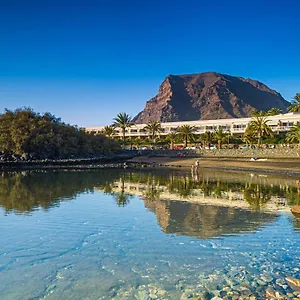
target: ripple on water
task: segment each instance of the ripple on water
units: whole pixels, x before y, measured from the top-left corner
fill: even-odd
[[[285,277],[299,277],[300,243],[299,233],[293,227],[294,218],[288,213],[254,212],[250,210],[224,207],[167,201],[148,202],[138,197],[132,197],[127,207],[117,207],[114,196],[96,192],[92,194],[83,194],[48,211],[37,210],[29,216],[9,214],[0,218],[0,225],[4,232],[0,237],[0,299],[133,299],[188,299],[205,294],[208,300],[214,297],[228,298],[237,295],[262,299],[267,289],[271,288],[281,294],[297,296],[286,282]]]

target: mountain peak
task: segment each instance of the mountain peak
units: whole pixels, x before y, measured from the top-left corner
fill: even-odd
[[[158,94],[147,102],[145,108],[133,119],[137,123],[146,123],[153,121],[167,122],[231,118],[246,117],[250,116],[253,110],[262,110],[266,111],[274,107],[280,109],[285,113],[289,103],[280,94],[263,83],[253,79],[234,76],[213,72],[205,72],[197,74],[168,75],[161,84],[159,88]]]

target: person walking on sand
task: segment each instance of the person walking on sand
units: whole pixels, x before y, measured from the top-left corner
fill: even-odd
[[[199,160],[195,160],[197,161],[193,164],[192,163],[191,170],[192,174],[196,173],[198,171],[200,164],[199,165]]]

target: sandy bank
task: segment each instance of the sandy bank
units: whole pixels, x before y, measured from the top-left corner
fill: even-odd
[[[209,168],[229,170],[245,171],[256,172],[275,173],[300,176],[300,158],[282,158],[251,161],[247,158],[200,158],[178,157],[153,157],[139,156],[141,157],[136,157],[130,160],[131,162],[144,163],[155,163],[164,165],[172,167],[182,167],[189,168],[194,165],[197,159],[199,160],[200,164],[200,168]]]

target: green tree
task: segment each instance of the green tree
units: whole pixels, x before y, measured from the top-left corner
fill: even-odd
[[[88,134],[76,127],[65,124],[59,119],[49,113],[42,115],[35,113],[31,108],[23,108],[12,111],[6,110],[5,113],[0,115],[0,151],[7,153],[23,156],[24,158],[28,157],[39,158],[68,158],[72,156],[84,156],[92,154],[101,154],[115,152],[120,150],[117,143],[102,136],[96,136]]]
[[[214,139],[217,141],[218,145],[218,149],[221,149],[222,145],[222,144],[227,137],[228,137],[228,133],[224,132],[220,127],[219,129],[215,130],[214,135]]]
[[[0,115],[0,151],[5,152],[5,153],[10,152],[14,150],[14,142],[12,138],[11,129],[11,127],[14,121],[15,116],[13,112],[11,111],[6,110],[5,114]]]
[[[174,145],[177,140],[178,136],[177,132],[173,131],[175,132],[171,132],[167,135],[166,139],[169,143],[170,141],[170,149],[173,149],[174,147]]]
[[[122,132],[123,144],[125,147],[125,141],[126,135],[125,137],[126,129],[129,128],[135,124],[131,121],[131,117],[127,114],[124,112],[121,113],[119,113],[115,119],[114,117],[114,121],[113,125],[120,128]]]
[[[140,137],[136,137],[133,141],[133,145],[135,145],[139,150],[140,147],[143,143],[143,141]]]
[[[266,116],[273,116],[277,115],[282,114],[282,110],[278,108],[272,108],[266,112]]]
[[[148,134],[152,141],[152,145],[154,146],[155,144],[155,140],[158,133],[162,132],[162,130],[161,123],[157,121],[150,121],[144,128],[144,129]]]
[[[194,138],[195,127],[193,126],[187,125],[183,125],[178,128],[178,133],[179,137],[183,139],[184,141],[185,147],[189,146],[188,145],[188,142],[192,142]]]
[[[266,112],[262,111],[259,111],[255,109],[251,112],[251,117],[259,117],[266,116]]]
[[[273,134],[271,127],[268,124],[269,120],[266,117],[262,116],[255,116],[251,121],[248,126],[246,130],[247,130],[253,134],[257,139],[258,145],[258,147],[260,147],[262,138],[266,137],[267,136],[272,136]]]
[[[244,142],[248,145],[250,145],[250,146],[254,144],[256,139],[254,132],[252,131],[248,128],[245,131],[245,132],[242,138],[243,142]]]
[[[297,93],[293,98],[292,102],[291,100],[291,104],[288,108],[288,111],[291,112],[300,112],[300,93]]]
[[[289,132],[287,138],[286,137],[287,142],[292,142],[290,143],[298,142],[300,145],[300,125],[296,125],[292,127]]]
[[[209,131],[206,132],[202,134],[200,134],[199,139],[199,140],[204,148],[210,143],[212,142],[213,137],[213,133]]]
[[[115,137],[117,132],[116,133],[116,128],[113,126],[105,126],[102,131],[102,134],[107,137],[109,138],[113,138]]]
[[[127,137],[125,140],[125,145],[123,146],[129,146],[130,148],[130,150],[132,150],[135,143],[135,138],[133,137]]]

